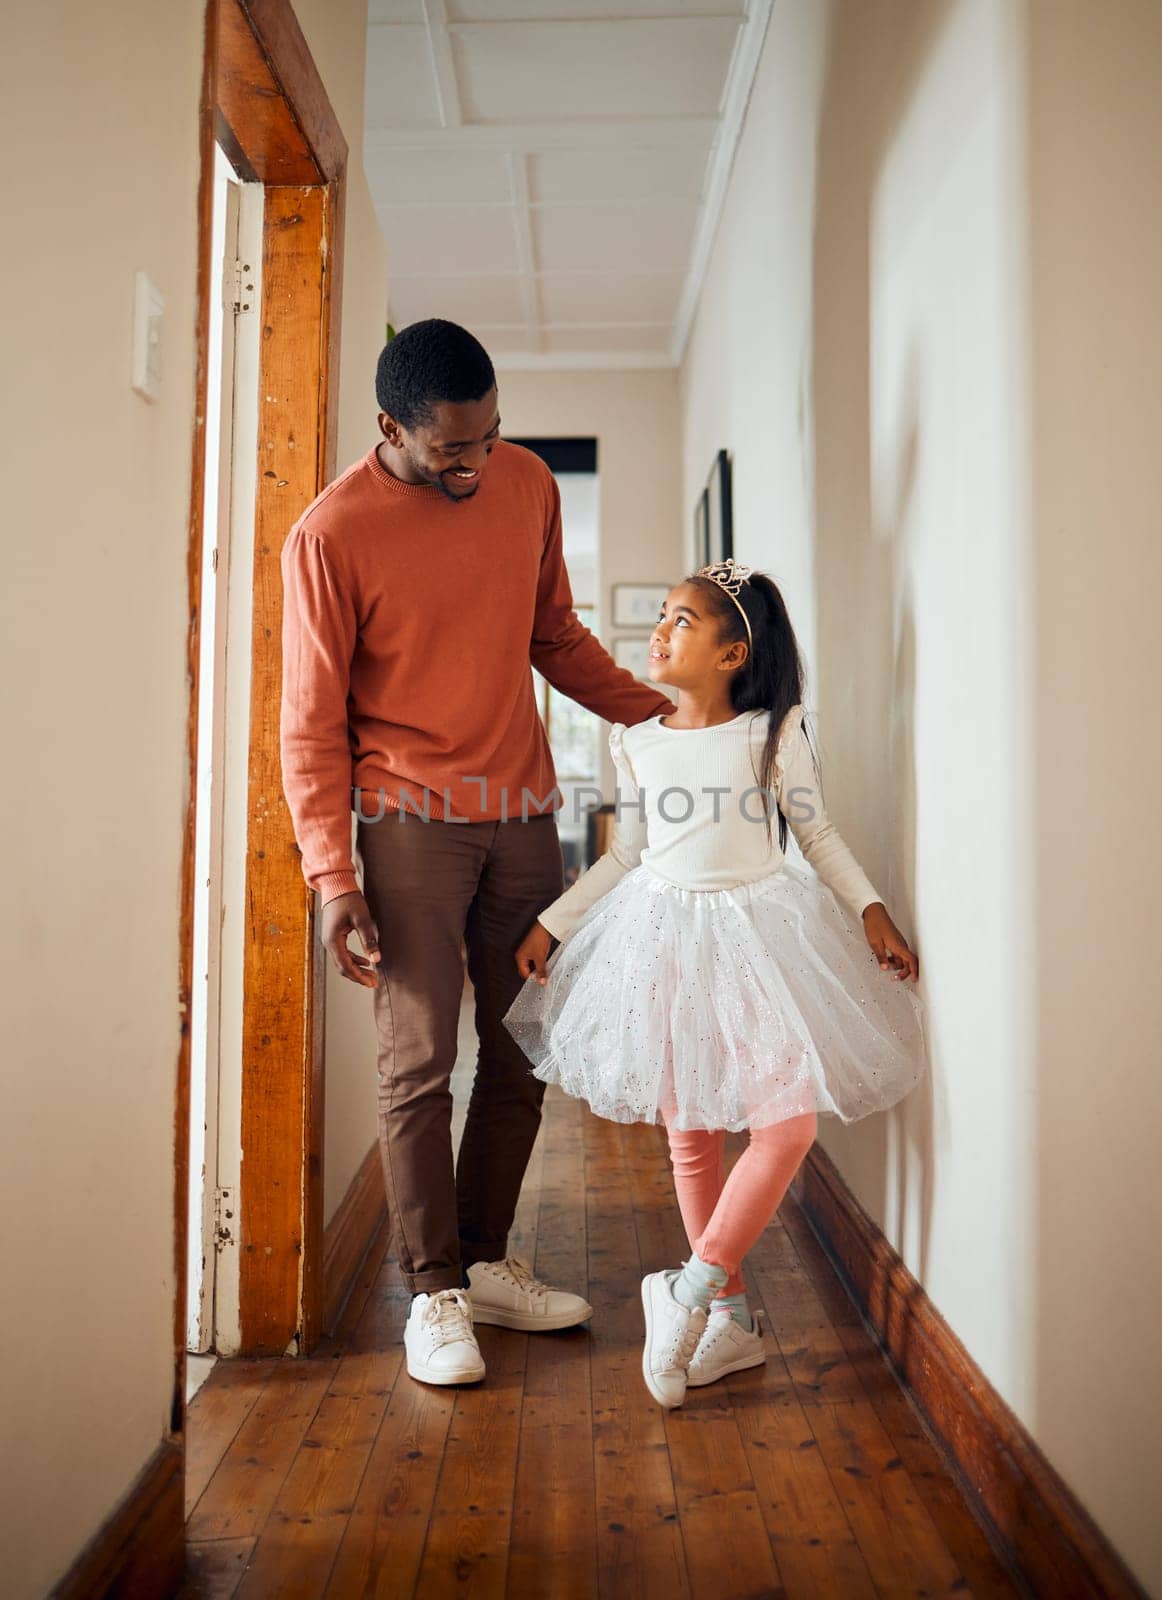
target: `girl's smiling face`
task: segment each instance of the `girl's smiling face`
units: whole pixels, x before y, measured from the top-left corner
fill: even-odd
[[[746,644],[740,642],[722,643],[720,619],[709,604],[702,586],[684,581],[671,590],[664,603],[650,640],[648,670],[650,681],[682,690],[705,690],[742,666],[747,656]]]

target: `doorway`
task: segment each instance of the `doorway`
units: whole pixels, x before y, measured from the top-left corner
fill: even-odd
[[[316,959],[313,900],[306,888],[281,785],[278,732],[281,691],[281,546],[291,526],[334,473],[346,144],[288,0],[209,0],[200,119],[198,388],[192,467],[189,561],[190,793],[183,861],[181,948],[182,1037],[175,1130],[175,1371],[173,1431],[183,1432],[186,1347],[236,1354],[310,1353],[322,1328],[322,969]]]
[[[187,1286],[187,1351],[233,1355],[239,1350],[238,1198],[241,1169],[241,909],[245,872],[247,719],[250,685],[250,576],[253,560],[254,465],[256,461],[263,185],[241,181],[220,143],[215,143],[214,164],[201,568],[190,1058],[189,1240]]]

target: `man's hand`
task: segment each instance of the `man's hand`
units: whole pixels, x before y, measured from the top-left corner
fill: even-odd
[[[517,948],[515,957],[518,970],[524,978],[535,976],[537,982],[543,987],[547,982],[546,963],[552,942],[552,935],[538,921],[532,927]]]
[[[338,971],[349,980],[366,987],[375,988],[379,980],[380,955],[378,932],[363,895],[358,891],[351,891],[328,902],[323,906],[320,937]],[[348,947],[348,938],[353,931],[358,934],[366,957],[355,955]]]
[[[882,902],[874,902],[863,911],[863,922],[868,943],[878,959],[882,971],[890,971],[896,981],[918,980],[919,965],[918,958],[894,924]]]

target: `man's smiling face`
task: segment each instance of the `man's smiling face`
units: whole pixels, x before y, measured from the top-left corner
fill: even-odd
[[[379,414],[379,426],[393,454],[393,471],[406,481],[436,485],[451,501],[469,500],[477,491],[490,454],[501,434],[497,392],[495,387],[478,400],[462,402],[437,402],[432,405],[429,419],[408,431],[386,413]]]

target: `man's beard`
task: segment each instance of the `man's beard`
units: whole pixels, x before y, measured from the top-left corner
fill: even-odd
[[[475,484],[470,490],[460,493],[453,492],[449,487],[443,474],[437,474],[435,481],[436,485],[440,490],[444,497],[455,503],[463,502],[474,498],[479,489],[479,483]]]
[[[437,473],[432,481],[440,490],[444,497],[455,503],[459,503],[469,500],[475,496],[479,488],[479,481],[468,491],[461,493],[455,493],[449,487],[443,473]]]

